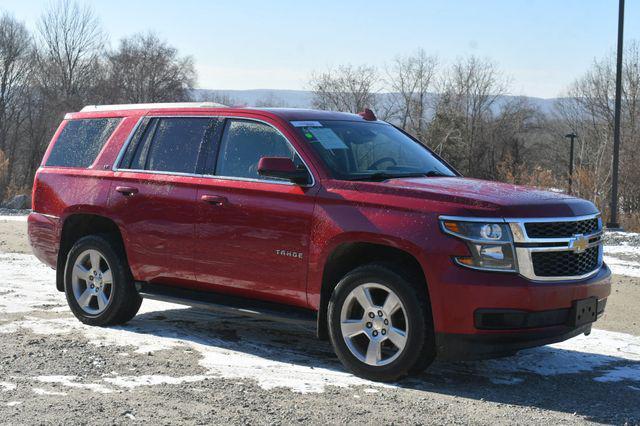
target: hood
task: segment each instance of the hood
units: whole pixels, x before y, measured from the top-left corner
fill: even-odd
[[[597,209],[591,202],[561,193],[541,190],[530,187],[462,177],[427,177],[417,178],[390,179],[384,182],[375,183],[365,182],[369,188],[374,185],[384,187],[379,189],[383,192],[388,192],[406,196],[458,204],[470,213],[480,216],[513,217],[567,217],[599,213]],[[360,190],[367,190],[363,186]]]

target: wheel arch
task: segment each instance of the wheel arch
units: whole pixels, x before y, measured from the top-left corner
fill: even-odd
[[[122,251],[126,260],[126,252],[123,237],[120,229],[116,223],[110,218],[98,214],[88,213],[72,213],[65,217],[62,224],[60,234],[60,243],[58,252],[56,272],[56,286],[59,291],[64,291],[64,278],[65,266],[68,254],[75,243],[81,238],[89,235],[104,234],[109,235]]]
[[[328,338],[327,318],[328,303],[334,289],[342,277],[357,267],[372,263],[380,263],[395,271],[409,282],[415,285],[420,294],[424,295],[428,303],[430,301],[428,285],[424,269],[417,257],[407,249],[377,241],[355,240],[353,241],[345,241],[335,246],[327,256],[323,266],[317,320],[317,333],[319,338],[324,339]]]

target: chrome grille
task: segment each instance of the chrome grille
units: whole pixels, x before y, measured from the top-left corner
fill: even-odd
[[[543,277],[556,277],[579,276],[590,273],[599,267],[599,246],[594,246],[581,253],[576,253],[572,251],[559,251],[537,252],[532,253],[533,268],[536,276]]]
[[[593,218],[589,220],[561,222],[534,222],[526,223],[525,226],[526,231],[529,238],[556,238],[571,237],[578,234],[585,235],[589,235],[599,231],[599,222],[598,218]]]
[[[526,278],[536,281],[559,281],[583,279],[595,275],[602,265],[602,223],[599,215],[591,215],[571,218],[527,219],[505,219],[510,225],[514,239],[519,273]]]

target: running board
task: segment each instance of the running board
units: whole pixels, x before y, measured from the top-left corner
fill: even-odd
[[[136,288],[139,294],[144,298],[166,302],[186,305],[198,308],[219,312],[253,317],[262,319],[293,323],[315,327],[317,323],[317,313],[311,310],[277,303],[244,298],[217,293],[194,290],[170,286],[136,282]]]

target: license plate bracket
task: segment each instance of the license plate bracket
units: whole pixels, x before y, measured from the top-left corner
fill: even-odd
[[[597,298],[595,297],[585,299],[577,300],[573,302],[572,314],[571,319],[572,317],[573,326],[577,327],[594,322],[597,318]]]

